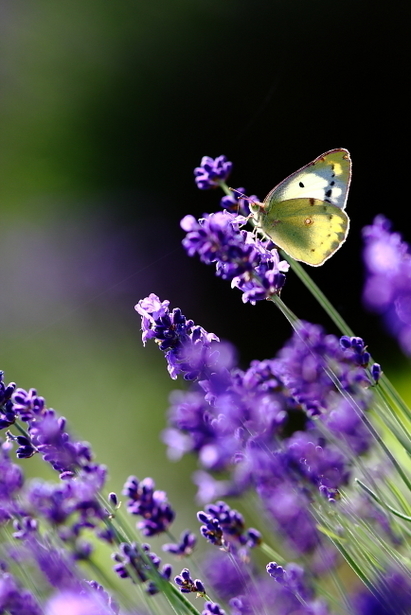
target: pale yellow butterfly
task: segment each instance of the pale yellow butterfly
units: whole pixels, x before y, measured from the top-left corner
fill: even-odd
[[[351,162],[349,153],[346,149],[340,148],[326,152],[282,181],[268,194],[263,203],[250,203],[250,210],[256,227],[292,258],[312,266],[320,266],[338,250],[345,241],[349,230],[349,219],[344,210],[351,179]]]

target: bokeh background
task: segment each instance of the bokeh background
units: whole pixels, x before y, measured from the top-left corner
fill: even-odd
[[[68,422],[75,434],[92,442],[98,460],[111,468],[109,488],[119,492],[127,475],[152,476],[175,504],[180,502],[176,533],[187,525],[195,528],[191,459],[177,465],[168,461],[158,433],[165,427],[168,392],[180,384],[169,381],[163,358],[155,346],[141,347],[139,318],[132,306],[153,291],[208,330],[237,344],[240,364],[274,355],[291,331],[272,304],[242,305],[240,293],[215,277],[213,270],[184,255],[179,220],[188,213],[198,216],[218,208],[220,193],[197,191],[192,173],[203,155],[225,155],[235,163],[231,183],[263,198],[276,183],[326,150],[345,146],[352,154],[354,174],[347,210],[353,223],[346,245],[322,267],[309,272],[359,336],[365,337],[374,356],[407,397],[407,363],[375,318],[362,309],[361,228],[384,212],[409,242],[411,238],[409,223],[409,81],[410,43],[407,5],[351,0],[332,2],[321,0],[71,0],[67,2],[0,0],[0,328],[1,370],[21,387],[35,387]],[[334,328],[291,273],[282,299],[301,317]],[[24,463],[28,472],[40,472],[36,459]]]

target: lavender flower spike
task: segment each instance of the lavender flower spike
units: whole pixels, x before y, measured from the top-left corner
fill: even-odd
[[[168,307],[169,301],[160,302],[156,294],[152,293],[135,306],[136,311],[142,316],[142,334],[143,344],[148,339],[154,339],[164,353],[168,364],[168,370],[172,379],[176,379],[178,375],[182,375],[187,380],[195,380],[208,377],[212,366],[217,358],[217,354],[212,347],[212,342],[218,342],[219,338],[212,333],[208,333],[204,329],[185,317],[179,308],[174,308],[171,313]]]
[[[220,186],[227,179],[231,172],[232,168],[232,162],[228,161],[224,155],[221,155],[214,159],[205,155],[201,161],[200,166],[194,169],[195,181],[199,189],[204,190],[215,188]]]
[[[140,482],[135,476],[130,476],[124,486],[123,494],[130,498],[127,504],[127,509],[130,514],[141,516],[144,520],[137,524],[137,528],[141,531],[144,536],[153,536],[166,531],[176,515],[167,500],[167,496],[164,491],[156,490],[154,481],[150,478],[146,478]]]
[[[411,257],[410,246],[402,241],[401,234],[391,232],[391,223],[384,216],[380,215],[374,219],[373,225],[363,228],[363,236],[365,245],[363,254],[367,275],[363,296],[364,303],[371,310],[382,315],[387,327],[398,340],[403,350],[407,355],[411,357]]]
[[[269,298],[272,294],[278,294],[285,282],[285,274],[289,268],[289,264],[285,261],[280,261],[278,251],[273,249],[273,243],[267,240],[262,241],[256,238],[253,234],[239,229],[246,222],[246,218],[225,211],[207,215],[198,220],[191,216],[187,216],[181,220],[181,227],[188,233],[182,243],[189,256],[198,255],[201,261],[207,264],[216,263],[216,274],[224,279],[231,280],[233,285],[243,291],[243,301],[254,303],[258,300]]]
[[[174,580],[176,584],[179,588],[182,593],[196,593],[200,596],[204,596],[206,594],[205,589],[203,582],[199,579],[193,580],[190,575],[190,572],[188,568],[184,568],[179,575],[176,576]]]
[[[190,530],[186,530],[181,533],[179,543],[167,543],[162,546],[163,551],[168,552],[176,556],[182,557],[191,555],[194,549],[197,540],[196,535],[189,531]]]

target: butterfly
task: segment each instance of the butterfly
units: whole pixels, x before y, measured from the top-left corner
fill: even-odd
[[[294,259],[312,266],[320,266],[338,250],[346,240],[349,228],[349,218],[344,210],[351,179],[351,161],[349,153],[346,149],[340,148],[328,151],[289,176],[269,192],[263,203],[251,202],[249,207],[256,228],[273,241],[277,246]]]

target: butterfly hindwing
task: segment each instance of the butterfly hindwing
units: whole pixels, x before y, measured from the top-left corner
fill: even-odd
[[[294,259],[304,262],[313,266],[319,266],[333,254],[342,244],[345,240],[349,229],[349,219],[345,212],[339,208],[317,199],[310,199],[310,209],[307,211],[307,199],[293,199],[277,203],[274,208],[270,210],[270,215],[263,215],[261,222],[264,233],[275,243]]]

